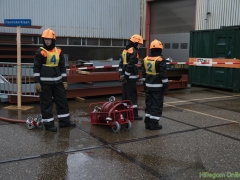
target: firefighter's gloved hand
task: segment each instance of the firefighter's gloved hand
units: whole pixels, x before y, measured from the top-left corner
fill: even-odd
[[[35,88],[37,93],[41,93],[42,91],[41,84],[39,83],[37,83]]]
[[[67,82],[63,82],[64,89],[67,90],[68,86]]]
[[[121,75],[119,81],[123,82],[124,78],[124,75]]]
[[[119,82],[120,81],[123,83],[127,83],[127,81],[124,77],[124,75],[121,75],[120,78]]]
[[[169,84],[167,83],[163,83],[163,90],[164,94],[167,94],[168,90],[168,88]]]

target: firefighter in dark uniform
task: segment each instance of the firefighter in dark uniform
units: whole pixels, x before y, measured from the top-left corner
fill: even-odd
[[[65,60],[61,49],[55,46],[56,35],[55,35],[54,31],[50,29],[46,29],[42,34],[43,42],[43,46],[38,49],[35,54],[34,65],[33,72],[34,70],[34,81],[36,84],[36,92],[39,93],[40,99],[40,104],[42,119],[44,125],[46,130],[53,132],[58,131],[54,124],[54,117],[52,111],[53,102],[52,97],[56,105],[57,115],[59,123],[59,128],[68,127],[76,127],[75,123],[71,122],[69,114],[69,108],[66,95],[67,83],[67,77],[65,65]]]
[[[122,100],[130,100],[132,101],[134,116],[134,120],[142,120],[143,118],[138,115],[138,109],[137,105],[138,103],[137,98],[137,93],[136,82],[139,80],[138,69],[137,65],[139,56],[138,54],[138,50],[143,43],[143,39],[140,35],[136,34],[130,38],[130,42],[123,51],[121,57],[121,59],[119,65],[119,71],[120,81],[122,81]]]
[[[164,99],[164,95],[168,90],[168,80],[166,66],[166,61],[162,55],[162,52],[163,46],[161,42],[155,39],[155,40],[151,42],[150,47],[150,55],[144,58],[143,63],[142,69],[143,81],[145,88],[145,101],[146,105],[145,114],[145,120],[144,118],[145,128],[148,129],[153,130],[157,130],[162,129],[162,125],[159,124],[160,117],[162,116],[163,104]]]

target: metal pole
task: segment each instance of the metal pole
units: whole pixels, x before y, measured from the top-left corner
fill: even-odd
[[[209,0],[207,0],[206,4],[207,2],[206,7],[206,9],[205,7],[206,11],[205,14],[206,12],[205,19],[205,25],[204,29],[207,30],[208,28],[208,17],[209,19],[208,15],[209,17],[208,11],[209,13]]]
[[[21,37],[20,26],[17,26],[17,100],[18,98],[17,103],[18,110],[20,107],[21,109]]]

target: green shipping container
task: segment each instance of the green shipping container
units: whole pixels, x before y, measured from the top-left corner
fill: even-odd
[[[189,66],[188,75],[188,83],[194,85],[201,85],[211,87],[226,89],[230,89],[234,92],[239,92],[240,90],[240,69],[238,68],[225,68],[217,67],[197,66]]]
[[[240,59],[240,26],[236,26],[232,27],[225,27],[221,29],[205,30],[194,31],[190,31],[190,46],[189,57],[204,58],[226,58],[231,59],[233,58]]]

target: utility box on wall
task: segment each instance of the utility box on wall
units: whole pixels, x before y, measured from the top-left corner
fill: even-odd
[[[190,46],[189,57],[206,58],[226,58],[230,59],[233,58],[240,59],[240,26],[236,26],[232,27],[222,27],[222,29],[204,30],[194,31],[190,31]]]

